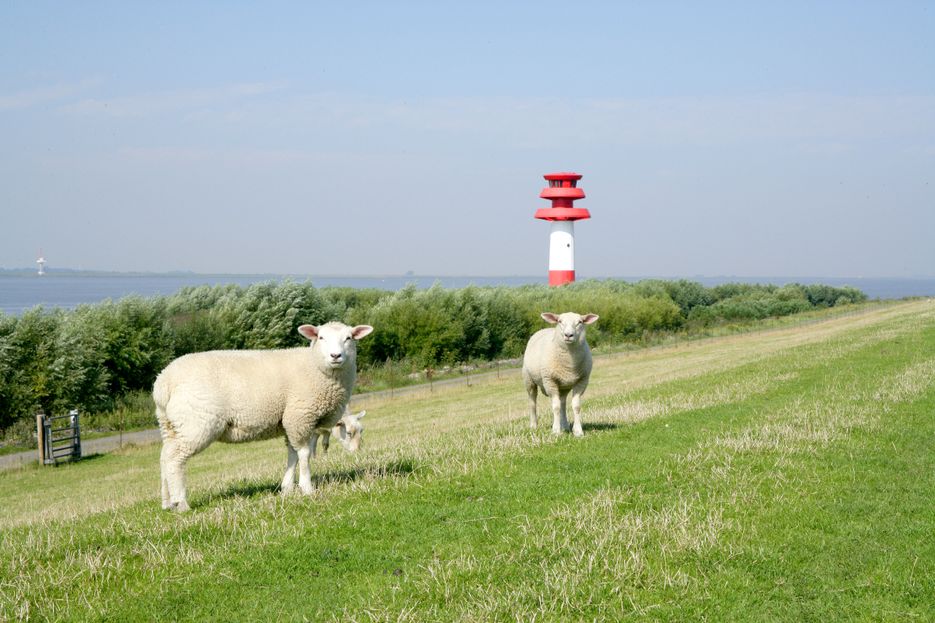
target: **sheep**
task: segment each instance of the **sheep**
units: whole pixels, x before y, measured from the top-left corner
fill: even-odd
[[[154,384],[153,395],[162,438],[161,471],[162,508],[183,512],[189,510],[184,479],[184,468],[187,460],[216,440],[233,443],[268,439],[284,433],[287,447],[287,465],[280,490],[285,495],[293,491],[297,462],[299,489],[306,495],[313,492],[309,467],[310,443],[316,431],[329,430],[341,420],[355,384],[357,341],[374,331],[370,325],[348,326],[338,322],[330,322],[318,327],[306,324],[298,327],[298,332],[310,341],[309,347],[276,350],[216,351],[188,354],[173,361],[160,373]]]
[[[581,315],[569,312],[558,315],[546,311],[540,317],[557,326],[537,331],[529,340],[523,358],[522,378],[529,398],[530,427],[535,429],[537,425],[536,403],[538,390],[550,398],[553,415],[552,433],[557,434],[568,431],[568,422],[566,414],[566,396],[571,392],[574,417],[573,434],[578,437],[583,435],[581,420],[581,398],[588,384],[592,365],[592,358],[585,334],[585,325],[593,324],[600,317],[594,314]]]
[[[326,454],[329,448],[331,435],[335,435],[348,452],[356,452],[362,443],[363,427],[360,421],[366,414],[365,410],[355,414],[345,413],[335,426],[330,429],[316,429],[310,440],[311,457],[315,458],[317,441],[320,434],[322,440],[322,453]]]

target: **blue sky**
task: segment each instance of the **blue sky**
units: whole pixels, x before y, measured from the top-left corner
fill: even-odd
[[[539,274],[547,269],[548,224],[532,219],[548,171],[577,170],[593,218],[575,225],[579,276],[935,276],[935,2],[708,3],[686,2],[477,2],[239,3],[19,2],[0,3],[0,267],[30,266],[40,247],[52,267],[124,270],[328,274]]]

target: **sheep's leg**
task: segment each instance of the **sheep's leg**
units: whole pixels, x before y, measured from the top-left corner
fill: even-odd
[[[290,494],[294,490],[295,482],[295,470],[298,459],[298,454],[291,444],[287,441],[287,466],[281,485],[281,493],[284,495]]]
[[[187,500],[187,496],[184,479],[184,470],[185,464],[192,454],[176,441],[171,439],[165,439],[163,450],[163,462],[165,478],[165,484],[169,497],[169,508],[173,508],[180,513],[190,510]]]
[[[571,427],[570,427],[567,416],[567,402],[568,392],[561,392],[560,397],[560,424],[562,432],[569,432]]]
[[[578,437],[583,436],[583,430],[581,422],[581,402],[583,394],[588,386],[589,378],[586,376],[581,380],[571,389],[572,402],[572,406],[574,418],[573,434]]]
[[[309,440],[308,445],[310,453],[310,456],[313,460],[316,456],[319,433],[313,432]]]
[[[299,488],[304,495],[309,495],[313,493],[313,486],[312,488],[309,460],[311,452],[308,443],[298,449],[299,475]]]
[[[533,429],[537,428],[538,419],[537,416],[537,403],[538,389],[536,384],[523,372],[524,382],[528,397],[528,410],[530,422],[530,427]]]
[[[550,394],[553,417],[552,434],[561,434],[567,427],[567,421],[565,415],[565,397],[555,388]]]
[[[327,454],[330,444],[330,440],[331,434],[330,432],[326,432],[322,434],[322,449],[323,455]]]
[[[583,389],[580,390],[576,387],[572,392],[572,405],[574,421],[573,428],[573,433],[577,438],[584,435],[581,420],[581,401]]]
[[[165,439],[163,445],[160,457],[161,479],[161,491],[162,507],[165,511],[171,508],[171,503],[169,487],[167,476],[167,461],[169,445]]]
[[[161,496],[162,500],[161,504],[163,509],[167,510],[171,508],[170,496],[167,479],[165,475],[165,468],[162,469],[163,474],[161,478]]]

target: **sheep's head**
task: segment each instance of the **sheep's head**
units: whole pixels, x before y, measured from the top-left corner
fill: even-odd
[[[366,411],[362,411],[356,414],[345,413],[339,421],[337,425],[332,428],[332,435],[337,437],[348,452],[356,452],[361,446],[364,427],[360,421],[366,415]]]
[[[548,312],[544,312],[540,316],[548,322],[556,325],[556,331],[559,338],[567,344],[584,342],[586,332],[585,325],[589,325],[598,320],[599,316],[595,314],[589,314],[581,315],[576,313],[570,312],[563,313],[559,315]]]
[[[320,364],[327,369],[340,369],[348,365],[356,366],[356,342],[369,334],[373,331],[373,327],[368,325],[360,325],[351,327],[338,322],[330,322],[318,327],[311,325],[302,325],[298,328],[298,332],[311,341],[311,346],[316,347],[317,353],[321,358]]]

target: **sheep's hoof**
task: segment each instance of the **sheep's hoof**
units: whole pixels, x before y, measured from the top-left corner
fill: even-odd
[[[576,428],[572,430],[575,437],[582,437],[584,434],[582,429],[580,428]]]
[[[553,435],[561,435],[564,431],[560,428],[553,427],[551,431]]]
[[[170,505],[171,510],[178,513],[183,513],[189,511],[190,507],[186,500],[182,500],[182,501],[174,503]]]

